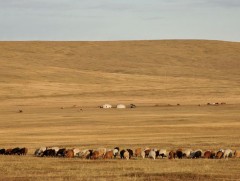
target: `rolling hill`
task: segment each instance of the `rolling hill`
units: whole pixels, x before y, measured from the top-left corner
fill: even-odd
[[[0,100],[6,103],[13,104],[19,101],[27,104],[47,101],[52,102],[74,102],[79,101],[91,105],[96,105],[92,102],[114,102],[152,104],[180,103],[183,104],[204,104],[208,102],[217,102],[240,103],[240,43],[234,42],[209,41],[205,40],[160,40],[158,41],[130,41],[108,42],[0,42]]]

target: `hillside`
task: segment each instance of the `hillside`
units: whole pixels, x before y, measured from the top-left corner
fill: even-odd
[[[99,103],[106,102],[120,102],[127,103],[134,102],[146,104],[152,103],[157,104],[175,103],[188,104],[195,104],[211,102],[217,102],[240,103],[240,43],[215,41],[179,40],[164,40],[160,41],[131,41],[109,42],[0,42],[0,100],[10,104],[14,104],[19,101],[27,104],[47,101],[51,102],[83,102],[91,105],[95,105],[94,101]]]

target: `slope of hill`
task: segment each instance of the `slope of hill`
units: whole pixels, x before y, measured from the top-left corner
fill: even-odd
[[[12,103],[19,101],[23,102],[42,101],[46,100],[55,102],[56,101],[70,102],[81,101],[86,102],[90,104],[94,101],[101,102],[117,102],[160,103],[173,103],[194,104],[210,102],[218,102],[240,103],[240,43],[214,41],[186,40],[164,40],[162,41],[132,41],[110,42],[0,42],[0,99],[5,102]]]

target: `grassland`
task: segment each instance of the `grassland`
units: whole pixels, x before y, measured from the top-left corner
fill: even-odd
[[[231,42],[207,41],[175,41],[141,41],[119,42],[0,42],[0,138],[0,147],[9,148],[17,146],[29,148],[29,155],[20,157],[12,156],[0,156],[0,180],[237,180],[240,176],[240,160],[236,159],[222,160],[177,160],[171,161],[166,159],[153,161],[148,159],[144,160],[135,159],[127,161],[115,160],[104,160],[91,161],[78,159],[44,158],[37,158],[32,155],[36,148],[44,145],[51,146],[89,148],[96,148],[102,146],[110,148],[117,146],[123,148],[152,147],[172,149],[183,148],[189,148],[214,149],[225,148],[240,149],[240,111],[240,44]],[[116,110],[118,109],[104,110],[96,107],[104,103],[116,104],[121,103],[128,104],[133,103],[137,105],[137,109]],[[206,106],[206,102],[226,102],[226,105],[212,106]],[[19,113],[20,108],[23,112]]]

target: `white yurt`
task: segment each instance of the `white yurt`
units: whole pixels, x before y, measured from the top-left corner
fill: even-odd
[[[104,109],[108,108],[112,108],[112,105],[108,104],[105,104],[100,107],[102,108],[106,108]]]
[[[119,104],[118,103],[117,108],[122,109],[126,108],[127,107],[123,104]]]

